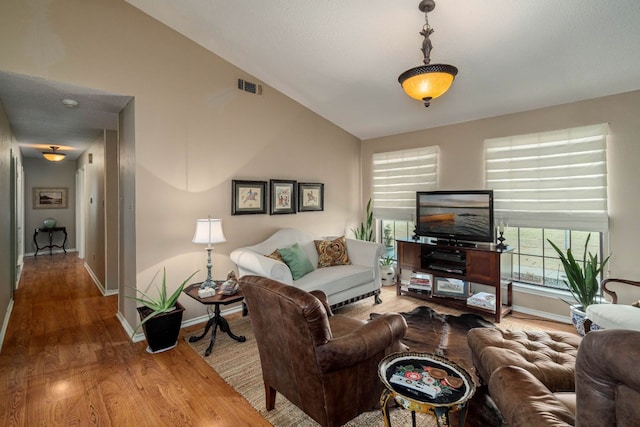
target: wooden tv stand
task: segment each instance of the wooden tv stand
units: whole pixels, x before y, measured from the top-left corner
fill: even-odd
[[[511,275],[512,256],[511,249],[497,250],[492,245],[472,247],[454,246],[430,243],[423,243],[412,240],[397,240],[397,274],[396,289],[398,295],[409,295],[467,311],[474,312],[484,315],[493,315],[496,323],[501,322],[501,317],[511,312],[512,308],[512,281],[507,278]],[[469,294],[451,295],[442,292],[438,295],[433,295],[436,288],[436,278],[451,278],[461,280],[470,284],[475,283],[492,288],[496,298],[496,311],[466,304]],[[402,280],[402,270],[413,272],[431,274],[431,292],[408,290],[408,282]],[[503,286],[507,292],[504,296]]]

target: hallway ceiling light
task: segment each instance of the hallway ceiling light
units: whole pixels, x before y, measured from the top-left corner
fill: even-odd
[[[424,65],[412,68],[404,72],[399,76],[398,80],[407,94],[411,97],[415,99],[424,101],[425,107],[430,106],[430,101],[444,94],[450,87],[458,71],[457,67],[446,64],[430,64],[430,52],[433,48],[429,36],[435,31],[429,26],[427,14],[435,8],[435,0],[422,0],[419,5],[419,10],[425,13],[425,24],[420,34],[424,36],[423,44],[421,49],[423,53],[424,57],[423,61]]]
[[[62,161],[66,157],[66,153],[56,152],[60,148],[57,146],[50,146],[51,150],[52,151],[42,152],[44,158],[52,162],[57,162]]]

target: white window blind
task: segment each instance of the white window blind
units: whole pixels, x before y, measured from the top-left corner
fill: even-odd
[[[513,226],[567,229],[602,232],[608,230],[606,143],[608,124],[600,124],[549,132],[485,140],[485,159],[487,188],[494,190],[494,208],[496,220]]]
[[[435,190],[437,187],[438,145],[420,148],[380,153],[375,153],[373,157],[372,174],[373,190],[372,202],[374,217],[389,220],[412,221],[415,214],[415,207],[416,191],[424,191]]]

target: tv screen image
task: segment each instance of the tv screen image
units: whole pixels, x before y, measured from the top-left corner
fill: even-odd
[[[441,191],[417,192],[416,199],[416,233],[421,236],[426,236],[445,239],[454,241],[494,242],[493,197],[493,190],[473,190],[471,191]]]

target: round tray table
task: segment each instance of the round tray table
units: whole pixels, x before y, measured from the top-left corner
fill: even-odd
[[[386,427],[390,427],[390,419],[387,405],[391,397],[403,408],[412,412],[413,427],[416,425],[415,413],[431,413],[435,416],[438,427],[449,427],[449,411],[460,411],[459,423],[460,427],[464,425],[469,400],[475,392],[475,385],[469,374],[465,369],[453,362],[443,357],[427,353],[406,352],[391,354],[385,357],[379,364],[378,374],[385,387],[380,399],[381,407]]]

